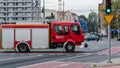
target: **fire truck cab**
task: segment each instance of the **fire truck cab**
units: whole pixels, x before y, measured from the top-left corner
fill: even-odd
[[[80,23],[76,22],[51,22],[50,25],[50,41],[51,45],[50,48],[62,47],[65,48],[66,51],[69,52],[73,52],[75,50],[75,46],[80,46],[81,44],[84,40],[84,34],[82,32],[80,25]]]

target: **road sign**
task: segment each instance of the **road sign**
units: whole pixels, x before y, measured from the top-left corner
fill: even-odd
[[[114,16],[115,15],[110,14],[112,15],[106,15],[108,14],[104,15],[104,17],[106,20],[108,24],[110,24]]]

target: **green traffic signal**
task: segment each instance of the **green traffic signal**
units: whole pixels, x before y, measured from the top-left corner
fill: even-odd
[[[106,11],[105,9],[106,14],[110,14],[112,12],[111,1],[112,0],[106,0]]]
[[[109,14],[113,11],[109,8],[106,8],[106,13]]]

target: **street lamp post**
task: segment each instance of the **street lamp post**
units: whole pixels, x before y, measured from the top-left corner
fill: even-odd
[[[43,0],[43,17],[45,23],[45,0]]]
[[[31,5],[32,3],[31,8],[31,20],[33,20],[33,7],[34,9],[33,4],[33,0],[31,0]]]
[[[6,0],[6,17],[5,21],[7,24],[8,20],[8,2]]]
[[[62,16],[64,22],[64,15],[65,17],[64,8],[64,4],[65,6],[64,2],[63,0],[63,18]]]

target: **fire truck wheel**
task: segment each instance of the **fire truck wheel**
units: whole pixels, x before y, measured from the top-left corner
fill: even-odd
[[[20,43],[18,46],[19,53],[20,52],[29,52],[29,50],[28,45],[24,43]]]
[[[75,48],[75,45],[72,43],[67,43],[65,46],[66,53],[67,52],[74,52]]]

